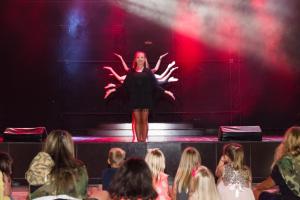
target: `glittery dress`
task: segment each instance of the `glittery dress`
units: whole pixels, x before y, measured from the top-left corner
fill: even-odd
[[[224,167],[224,171],[222,176],[218,183],[217,188],[220,194],[221,200],[255,200],[251,187],[250,176],[251,176],[249,171],[247,170],[236,170],[230,165],[232,164],[226,164]]]

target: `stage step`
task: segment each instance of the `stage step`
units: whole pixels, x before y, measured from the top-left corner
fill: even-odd
[[[152,130],[168,130],[172,129],[173,130],[178,129],[182,130],[183,129],[193,129],[193,125],[192,124],[182,123],[149,123],[149,129]],[[132,124],[130,123],[112,123],[108,124],[102,124],[98,125],[99,130],[100,129],[109,130],[127,130],[127,129],[131,130],[132,128]]]
[[[192,124],[182,123],[149,123],[149,136],[184,136],[199,136],[216,134],[216,130],[214,130],[198,129],[194,128]],[[131,136],[132,132],[131,123],[118,123],[114,124],[100,124],[97,128],[93,129],[90,129],[87,133],[88,136],[104,137],[108,137]]]

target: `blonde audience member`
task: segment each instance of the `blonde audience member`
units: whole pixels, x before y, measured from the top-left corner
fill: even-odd
[[[190,190],[189,200],[220,200],[219,194],[217,190],[214,177],[210,171],[209,169],[204,166],[199,166],[195,168],[194,168],[192,173],[192,177],[191,181]]]
[[[179,165],[175,178],[173,186],[172,199],[175,199],[184,200],[188,199],[189,193],[189,187],[191,183],[192,170],[196,167],[201,166],[201,160],[200,153],[193,147],[187,147],[182,153]]]
[[[259,184],[254,188],[254,192],[256,199],[263,200],[300,200],[300,145],[300,127],[291,127],[286,131],[283,142],[279,145],[275,152],[274,161],[272,165],[272,171],[270,176],[266,180]],[[272,193],[263,191],[269,189],[275,186],[279,186],[279,193]]]
[[[169,186],[168,181],[168,175],[164,173],[165,167],[165,159],[164,155],[162,151],[158,149],[148,149],[148,153],[146,155],[145,160],[149,167],[152,173],[153,181],[153,185],[158,195],[157,200],[170,200]]]
[[[216,170],[216,175],[219,179],[217,187],[218,190],[221,195],[221,200],[235,200],[233,199],[242,200],[254,200],[254,196],[251,187],[252,180],[251,171],[244,163],[244,151],[242,145],[235,143],[231,143],[224,146],[223,150],[223,154],[220,160]]]
[[[107,163],[110,165],[110,168],[107,168],[103,170],[102,175],[102,189],[108,191],[109,186],[111,181],[113,177],[117,171],[122,165],[124,161],[126,156],[126,152],[123,149],[119,148],[112,148],[109,150]]]

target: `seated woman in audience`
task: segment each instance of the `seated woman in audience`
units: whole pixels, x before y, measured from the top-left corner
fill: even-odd
[[[192,177],[191,181],[190,190],[189,200],[220,200],[219,194],[217,190],[214,177],[210,171],[209,169],[204,166],[198,166],[193,169],[192,173]]]
[[[11,157],[6,153],[2,152],[0,152],[0,200],[10,200],[11,198],[12,191],[11,184],[12,163],[13,162]]]
[[[189,193],[189,187],[191,183],[192,172],[193,168],[200,166],[201,166],[201,160],[200,153],[193,147],[187,147],[182,153],[178,169],[175,178],[173,186],[172,199],[179,200],[184,200],[188,199]]]
[[[231,143],[224,146],[223,150],[223,154],[220,160],[216,170],[216,175],[219,179],[217,187],[218,190],[221,195],[221,200],[235,200],[233,199],[242,200],[254,200],[254,196],[251,188],[252,178],[251,171],[244,163],[244,151],[242,145],[235,143]]]
[[[44,182],[44,183],[29,195],[31,199],[39,198],[43,197],[49,199],[85,199],[87,194],[88,178],[87,171],[85,165],[79,160],[75,159],[74,146],[71,135],[67,131],[61,130],[55,130],[50,132],[44,145],[43,153],[40,152],[33,160],[28,171],[26,173],[26,178],[29,182],[29,184],[34,183],[40,184]]]
[[[266,180],[259,184],[254,188],[254,192],[256,199],[263,200],[300,200],[300,127],[291,127],[286,131],[283,142],[279,145],[276,151],[274,164],[272,166],[272,171],[270,176]],[[265,192],[263,191],[269,189],[275,186],[279,186],[279,193],[271,193]]]
[[[152,175],[150,170],[147,164],[143,159],[135,158],[129,158],[122,166],[115,175],[110,185],[109,191],[111,199],[115,199],[120,200],[120,199],[129,200],[143,199],[148,200],[153,200],[157,198],[157,194],[152,184]]]
[[[148,149],[148,153],[146,155],[145,160],[149,167],[152,173],[153,180],[153,184],[155,189],[158,194],[157,200],[170,200],[169,186],[168,181],[168,175],[164,173],[165,167],[165,159],[164,155],[162,151],[158,149]]]
[[[109,150],[108,159],[107,161],[110,166],[110,168],[107,168],[103,170],[102,175],[102,189],[106,191],[108,191],[109,186],[111,181],[113,177],[117,171],[122,165],[125,159],[126,153],[123,149],[119,148],[112,148]]]

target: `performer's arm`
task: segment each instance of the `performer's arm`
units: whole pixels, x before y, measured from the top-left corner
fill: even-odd
[[[171,97],[174,101],[175,100],[175,96],[174,95],[171,91],[165,90],[164,93]]]
[[[104,97],[104,99],[107,99],[112,93],[116,91],[116,88],[113,88],[106,90]]]
[[[175,64],[175,61],[174,61],[169,64],[168,65],[164,72],[163,73],[159,75],[158,74],[154,75],[157,77],[156,78],[160,79],[164,77]]]
[[[114,53],[114,55],[115,55],[120,59],[123,66],[126,72],[128,72],[130,69],[127,65],[123,58],[120,54]]]
[[[116,88],[116,85],[112,83],[108,83],[104,88],[105,89]]]
[[[121,76],[116,73],[113,69],[112,67],[108,66],[104,66],[103,68],[108,70],[112,73],[110,75],[114,76],[116,79],[122,83],[123,83],[126,77],[126,75]]]
[[[151,78],[153,86],[154,86],[154,89],[160,93],[163,93],[168,95],[174,100],[175,100],[175,96],[174,95],[171,91],[165,90],[161,87],[158,85],[158,81],[156,79],[154,75],[150,70],[149,73],[149,74]]]
[[[166,82],[169,78],[171,74],[172,74],[174,70],[178,69],[178,67],[175,67],[173,68],[169,71],[167,75],[157,80],[160,82]]]
[[[154,73],[159,69],[161,62],[162,58],[166,56],[168,53],[164,53],[166,54],[161,55],[158,60],[155,67],[152,69],[150,70]]]

